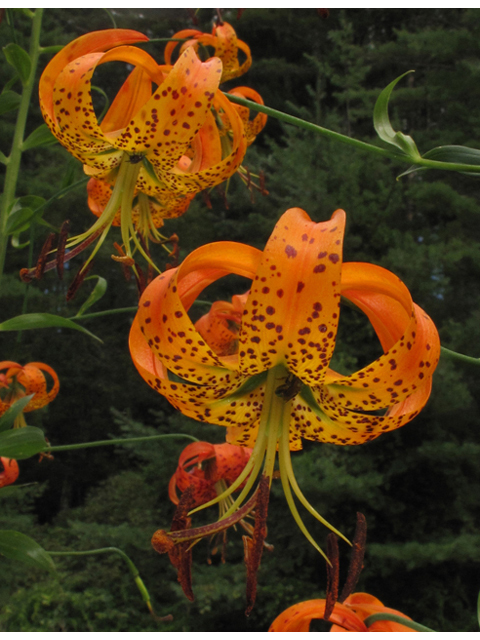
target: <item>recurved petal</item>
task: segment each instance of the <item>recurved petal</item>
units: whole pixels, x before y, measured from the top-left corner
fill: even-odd
[[[75,59],[94,52],[106,51],[110,48],[125,44],[132,44],[136,42],[148,41],[148,37],[137,31],[121,29],[110,29],[88,33],[74,40],[62,49],[49,63],[42,74],[39,85],[39,94],[41,110],[47,124],[56,136],[58,128],[53,111],[53,90],[57,77],[64,67]]]
[[[381,267],[359,263],[346,263],[342,272],[342,294],[360,307],[368,316],[382,343],[385,353],[370,365],[350,376],[338,377],[328,386],[328,395],[338,401],[351,411],[370,411],[388,407],[401,402],[422,387],[434,372],[440,355],[440,341],[434,324],[427,314],[413,303],[406,287],[397,277]]]
[[[250,110],[246,107],[239,105],[234,105],[241,118],[243,123],[248,147],[254,142],[256,137],[265,126],[268,118],[266,114],[258,112],[254,118],[250,120]],[[264,101],[258,92],[248,87],[236,87],[236,88],[229,90],[229,94],[249,99],[258,104],[263,105]]]
[[[34,363],[26,364],[17,375],[17,380],[25,389],[25,395],[36,394],[22,411],[27,412],[41,408],[52,401],[58,393],[60,386],[57,374],[51,367],[43,363]],[[47,372],[53,380],[53,387],[47,392],[47,381],[42,371]]]
[[[430,380],[418,389],[406,400],[397,405],[393,405],[384,415],[379,415],[351,410],[346,406],[347,399],[332,397],[329,386],[313,387],[308,390],[303,390],[301,400],[295,399],[295,412],[302,400],[306,406],[306,412],[300,425],[300,435],[304,438],[316,441],[329,442],[341,445],[346,444],[360,444],[374,439],[385,432],[397,429],[415,418],[427,401],[431,387]]]
[[[373,596],[367,593],[354,593],[345,600],[344,604],[357,614],[362,621],[371,615],[378,613],[390,613],[410,620],[412,619],[401,612],[384,606],[382,602]],[[415,632],[415,630],[398,623],[389,621],[379,621],[372,624],[367,630],[371,632]],[[338,629],[339,632],[344,629]]]
[[[264,395],[263,385],[264,375],[257,379],[247,379],[239,374],[231,373],[224,369],[220,372],[223,378],[221,383],[205,384],[200,385],[183,383],[180,379],[169,381],[167,369],[154,353],[142,332],[138,319],[136,317],[130,332],[129,345],[133,362],[140,374],[151,387],[166,397],[172,405],[186,415],[201,422],[239,427],[243,431],[256,433]],[[247,434],[245,444],[251,446]],[[239,438],[239,444],[245,440]],[[251,423],[256,420],[256,424]]]
[[[143,152],[147,154],[157,173],[161,179],[175,167],[202,126],[211,107],[214,96],[219,83],[222,65],[218,58],[213,58],[204,63],[200,62],[193,49],[189,48],[181,56],[173,68],[150,99],[131,121],[115,142],[117,147],[130,152]]]
[[[216,481],[222,479],[229,484],[233,483],[238,477],[245,467],[250,457],[252,452],[251,448],[235,446],[227,443],[214,445],[216,463],[215,476],[213,479]]]
[[[317,599],[303,602],[292,606],[281,613],[274,621],[268,631],[279,632],[308,632],[310,629],[310,624],[313,619],[322,619],[325,612],[325,605],[326,601],[323,599]],[[343,604],[336,603],[329,619],[329,621],[342,627],[342,631],[366,632],[368,629],[360,618],[350,609]]]
[[[246,374],[254,374],[282,363],[306,384],[317,384],[322,382],[334,349],[338,322],[342,257],[342,243],[346,213],[338,209],[329,221],[315,224],[302,209],[290,209],[279,220],[265,248],[245,309],[240,337],[240,371]]]
[[[252,63],[252,59],[250,49],[246,43],[237,39],[236,33],[232,26],[226,22],[222,24],[214,27],[212,33],[216,36],[214,41],[215,53],[223,61],[223,66],[222,83],[237,77],[247,72]],[[245,61],[240,65],[238,55],[239,48],[245,55]]]
[[[53,92],[53,109],[57,125],[55,135],[64,147],[84,164],[88,165],[99,171],[107,172],[119,163],[122,153],[114,149],[99,126],[91,98],[91,79],[96,66],[102,59],[104,53],[92,53],[81,57],[66,65],[58,75]]]
[[[195,39],[203,35],[201,31],[193,29],[186,29],[178,32],[174,34],[171,41],[167,43],[164,52],[165,63],[168,65],[172,64],[171,60],[172,54],[175,49],[180,43],[174,40],[180,40],[193,38],[194,43]]]
[[[101,128],[104,133],[114,132],[124,128],[150,98],[152,94],[152,82],[149,74],[142,67],[135,67],[116,95],[114,100],[104,117],[101,124]]]

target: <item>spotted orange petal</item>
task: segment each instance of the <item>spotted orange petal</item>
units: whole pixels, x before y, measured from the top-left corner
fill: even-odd
[[[256,137],[265,126],[268,118],[266,114],[258,112],[252,120],[250,118],[250,111],[247,107],[240,105],[234,105],[241,118],[243,123],[248,147],[254,142]],[[258,104],[263,105],[264,101],[258,92],[248,87],[236,87],[236,88],[229,90],[229,94],[241,97],[242,98],[249,99]]]
[[[313,619],[322,619],[324,615],[326,601],[323,599],[316,599],[303,602],[292,606],[285,610],[274,620],[269,629],[270,632],[308,632],[310,629],[310,624]],[[366,632],[368,630],[360,617],[355,614],[352,610],[343,604],[336,603],[329,619],[332,622],[342,627],[342,631]]]
[[[354,593],[345,600],[344,605],[349,608],[363,621],[368,617],[377,613],[390,613],[411,620],[408,616],[396,610],[384,606],[382,602],[373,596],[367,593]],[[415,632],[415,630],[398,623],[390,621],[377,621],[367,628],[369,632]],[[338,632],[345,631],[344,628],[334,625],[331,629],[332,632]]]
[[[137,31],[121,29],[110,29],[106,30],[91,32],[74,40],[57,53],[44,70],[39,83],[39,94],[41,110],[46,122],[53,134],[57,136],[59,129],[53,109],[53,90],[58,76],[66,65],[78,58],[90,53],[102,51],[125,44],[132,44],[136,42],[144,42],[149,40],[147,36]]]
[[[172,170],[186,151],[191,141],[203,125],[211,107],[214,95],[219,83],[222,65],[218,58],[213,58],[204,64],[200,62],[192,48],[184,52],[166,78],[151,98],[136,115],[116,140],[116,146],[126,151],[147,153],[158,174],[163,178],[163,174]]]
[[[240,337],[240,371],[250,375],[266,370],[281,363],[308,385],[322,383],[334,349],[338,321],[342,259],[342,243],[345,221],[345,213],[339,210],[334,213],[330,221],[315,224],[302,209],[289,209],[277,224],[265,248],[246,306]]]

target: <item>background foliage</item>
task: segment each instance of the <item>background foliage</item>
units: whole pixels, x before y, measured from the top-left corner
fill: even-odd
[[[248,620],[244,615],[244,573],[240,532],[230,531],[225,565],[202,543],[194,551],[194,604],[184,599],[167,558],[154,554],[149,541],[156,528],[167,528],[173,512],[166,490],[185,440],[159,443],[58,453],[53,461],[22,460],[20,481],[33,485],[13,491],[1,503],[0,526],[33,535],[47,550],[80,550],[111,545],[123,549],[136,563],[161,615],[172,613],[174,621],[160,624],[151,619],[121,559],[113,556],[56,560],[59,575],[51,577],[1,558],[0,631],[266,630],[276,614],[298,601],[324,595],[325,564],[304,539],[290,515],[280,488],[275,485],[269,509],[269,540],[276,550],[263,556],[256,607]],[[480,357],[480,212],[478,179],[457,174],[421,171],[396,180],[405,168],[271,120],[245,158],[252,171],[264,170],[270,196],[251,195],[235,175],[226,195],[214,190],[211,210],[198,195],[184,218],[166,222],[166,232],[179,234],[182,257],[201,243],[228,239],[263,247],[279,215],[292,205],[304,208],[314,220],[325,220],[339,206],[348,212],[344,260],[366,260],[393,270],[410,287],[414,300],[433,317],[445,347]],[[309,501],[348,536],[352,533],[357,509],[366,515],[369,531],[365,568],[359,586],[422,623],[442,631],[475,631],[480,539],[478,528],[480,395],[477,370],[442,360],[434,377],[434,390],[426,410],[410,424],[361,447],[308,444],[293,460],[297,478]],[[463,9],[331,10],[327,20],[311,9],[248,9],[237,22],[235,10],[223,14],[252,49],[254,64],[242,82],[258,90],[269,105],[366,141],[375,141],[371,115],[379,91],[404,71],[415,70],[396,87],[389,111],[395,128],[413,136],[421,152],[444,143],[480,147],[480,11]],[[197,424],[179,415],[141,380],[128,357],[127,336],[133,313],[83,322],[105,342],[63,329],[0,335],[1,359],[48,362],[59,374],[62,389],[55,402],[34,416],[53,444],[182,431],[213,442],[223,441],[224,429]],[[18,280],[18,270],[28,265],[29,249],[9,251],[0,321],[30,310],[72,316],[88,295],[89,282],[68,306],[64,300],[71,274],[63,284],[52,273],[28,288]],[[35,194],[48,198],[69,181],[82,178],[81,167],[58,145],[24,154],[18,195]],[[347,372],[379,356],[379,348],[363,316],[344,308],[334,361]],[[42,45],[64,44],[90,30],[112,27],[109,15],[101,10],[47,10]],[[118,10],[113,11],[118,27],[136,28],[155,39],[193,25],[186,10]],[[95,264],[94,272],[108,279],[108,292],[94,310],[137,305],[135,283],[125,282],[119,265],[110,260],[110,237]],[[91,222],[83,187],[50,205],[44,218],[57,227],[68,217],[74,234]],[[18,44],[28,48],[29,18],[14,14]],[[0,140],[9,141],[16,116],[11,112],[0,120]],[[34,226],[34,257],[42,245],[47,230]],[[34,101],[27,134],[42,122],[39,108]],[[229,280],[215,293],[224,299],[235,292]],[[5,20],[0,26],[1,46],[12,40]],[[212,13],[200,10],[200,27],[208,31]],[[4,59],[0,63],[3,84],[13,76]],[[307,522],[320,541],[327,535],[318,523]],[[162,62],[162,44],[148,48]],[[345,545],[342,558],[346,568],[348,551]]]

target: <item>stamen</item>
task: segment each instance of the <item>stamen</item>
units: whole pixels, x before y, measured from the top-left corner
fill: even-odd
[[[329,562],[327,562],[327,584],[325,609],[323,619],[328,621],[332,613],[338,597],[339,577],[339,555],[338,540],[336,534],[330,533],[327,537],[327,555]]]
[[[67,219],[62,225],[57,246],[56,260],[56,264],[57,272],[59,279],[62,280],[64,273],[64,267],[65,249],[68,237],[69,223]]]
[[[363,563],[366,545],[366,540],[367,528],[366,519],[363,514],[358,512],[355,534],[353,540],[349,567],[347,577],[339,601],[342,604],[350,594],[354,591],[363,567]]]
[[[77,273],[67,292],[66,297],[67,302],[71,300],[75,295],[88,273],[91,269],[93,265],[93,261],[87,261],[81,268]]]
[[[37,280],[41,279],[46,269],[47,261],[47,256],[52,249],[56,234],[54,233],[50,233],[45,241],[43,245],[39,256],[37,262],[35,269],[35,276],[34,276]]]

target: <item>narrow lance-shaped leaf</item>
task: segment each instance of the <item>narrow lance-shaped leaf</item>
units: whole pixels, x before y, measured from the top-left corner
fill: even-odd
[[[18,316],[5,321],[0,324],[0,331],[16,331],[34,329],[50,328],[55,327],[73,329],[80,331],[101,342],[102,340],[86,329],[67,318],[47,313],[32,313]]]
[[[52,571],[56,570],[54,563],[50,555],[33,539],[19,532],[11,530],[2,530],[0,533],[0,554],[10,559],[15,560],[42,570]]]
[[[81,317],[85,311],[102,298],[105,293],[107,289],[107,281],[103,278],[99,276],[88,276],[85,280],[97,279],[97,283],[87,299],[83,304],[75,317]]]
[[[411,137],[400,132],[395,132],[390,123],[388,112],[388,106],[391,93],[398,82],[406,75],[414,71],[407,71],[392,82],[382,91],[376,102],[373,116],[374,126],[377,133],[382,140],[387,143],[396,147],[414,160],[418,160],[421,157],[415,143]]]

